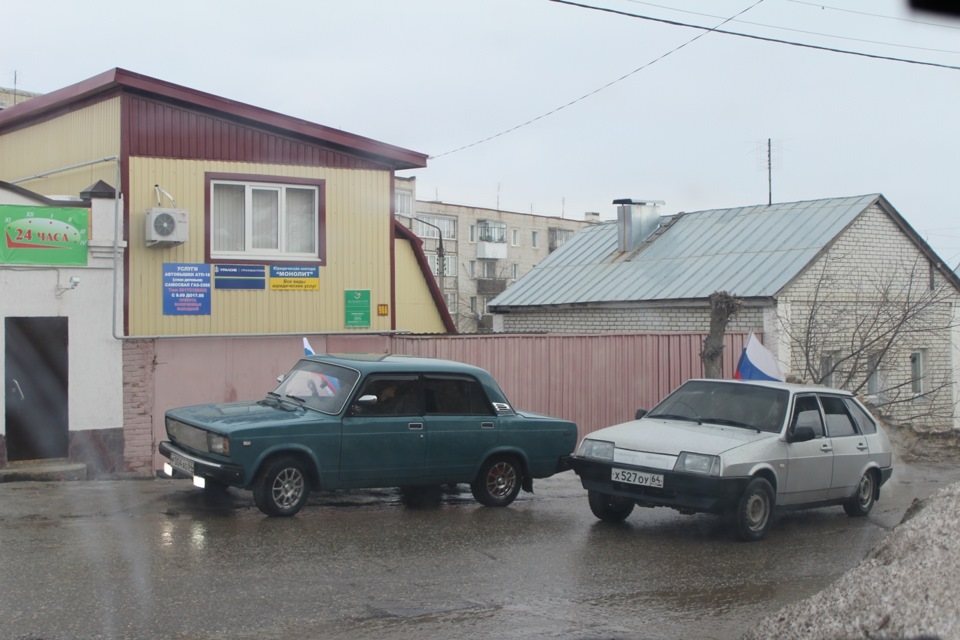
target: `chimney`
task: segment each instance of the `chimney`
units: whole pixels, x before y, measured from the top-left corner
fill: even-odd
[[[584,212],[584,221],[592,223],[598,223],[600,220],[600,212]]]
[[[620,252],[633,252],[652,234],[659,228],[659,208],[664,202],[660,201],[629,199],[619,199],[612,202],[618,206],[617,212],[618,232],[618,246]]]

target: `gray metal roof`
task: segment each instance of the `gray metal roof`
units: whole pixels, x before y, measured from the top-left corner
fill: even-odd
[[[861,213],[882,196],[872,195],[692,212],[662,219],[661,233],[633,253],[618,252],[618,228],[615,221],[584,228],[532,270],[489,303],[493,307],[509,307],[641,301],[702,299],[719,290],[744,298],[773,296],[808,265],[816,255]]]

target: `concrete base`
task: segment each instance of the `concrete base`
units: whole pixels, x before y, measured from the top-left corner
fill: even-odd
[[[72,463],[65,460],[46,460],[44,461],[10,462],[5,468],[0,469],[0,482],[37,481],[81,481],[87,479],[87,468],[85,464],[79,463]]]

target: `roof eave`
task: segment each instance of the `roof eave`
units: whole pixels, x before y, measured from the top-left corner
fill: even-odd
[[[25,120],[36,118],[84,99],[119,88],[149,94],[202,109],[222,113],[232,117],[316,140],[374,157],[398,170],[427,167],[428,155],[297,118],[122,69],[115,68],[85,80],[0,111],[0,128]]]

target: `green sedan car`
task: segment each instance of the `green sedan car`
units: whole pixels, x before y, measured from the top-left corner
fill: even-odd
[[[256,506],[268,516],[292,516],[301,510],[311,491],[380,487],[410,488],[468,482],[476,500],[487,506],[508,506],[522,489],[532,491],[533,478],[545,478],[566,469],[577,440],[577,426],[572,422],[514,409],[492,376],[484,369],[452,361],[394,355],[313,355],[304,357],[263,400],[191,406],[166,411],[165,423],[168,440],[160,443],[159,451],[167,460],[163,472],[172,477],[192,477],[196,486],[211,490],[230,486],[252,490]]]

